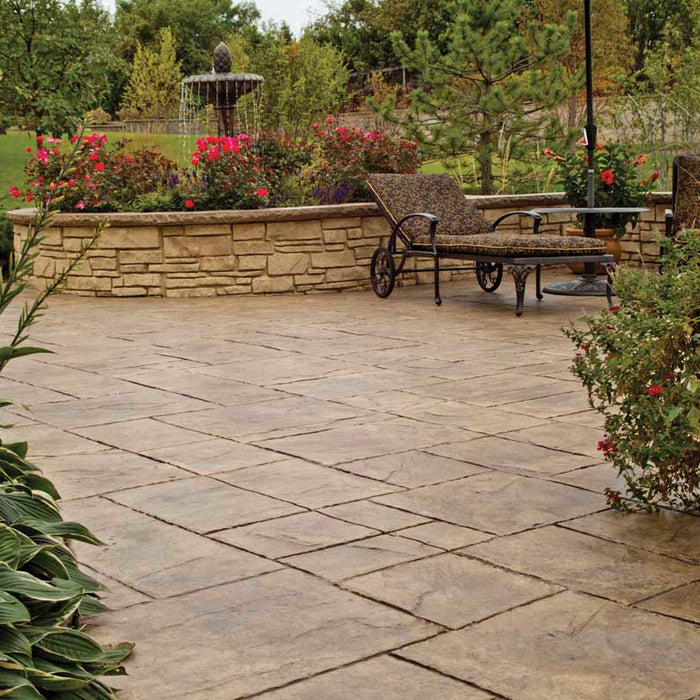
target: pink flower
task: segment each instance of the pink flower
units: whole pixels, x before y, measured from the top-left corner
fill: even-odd
[[[192,199],[188,199],[185,203],[185,208],[189,209],[193,209],[195,208],[195,204],[193,200]]]
[[[89,182],[91,181],[91,176],[88,174],[87,174],[83,176],[84,181]]]
[[[269,193],[267,188],[258,188],[260,189],[256,190],[256,195],[260,196],[261,197],[267,197]]]
[[[103,172],[105,169],[105,164],[101,162],[99,162],[95,164],[95,171],[99,172]]]
[[[85,207],[85,202],[82,200],[80,200],[80,201],[76,203],[75,208],[81,210],[83,210]]]
[[[72,144],[76,143],[78,139],[77,135],[74,135],[70,137],[70,141]]]
[[[647,395],[652,396],[657,396],[662,393],[664,391],[663,387],[657,384],[651,384],[647,390]]]
[[[244,133],[240,133],[237,138],[241,141],[246,142],[250,141],[250,137],[248,134]]]
[[[190,161],[192,165],[198,165],[200,161],[200,158],[197,152],[192,157],[191,161]]]
[[[347,129],[341,126],[337,126],[339,127],[336,127],[335,132],[341,136],[346,134],[347,133]]]
[[[207,150],[207,143],[206,139],[202,138],[198,139],[197,139],[196,143],[198,151],[202,152]]]
[[[326,124],[330,124],[334,123],[334,119],[332,116],[328,116],[326,120]]]
[[[311,128],[315,130],[317,129],[319,125],[318,122],[314,122],[311,124]]]
[[[9,188],[9,193],[11,196],[16,198],[20,196],[20,191],[17,187],[13,186]]]
[[[90,160],[88,161],[94,162],[99,160],[99,155],[96,153],[91,153],[88,158]]]
[[[33,199],[33,195],[30,193],[26,195],[25,199],[29,204]]]
[[[207,153],[207,159],[211,162],[219,159],[219,150],[217,146],[212,147]]]
[[[70,187],[76,186],[75,185],[76,183],[74,179],[70,179],[67,181],[67,185]]]

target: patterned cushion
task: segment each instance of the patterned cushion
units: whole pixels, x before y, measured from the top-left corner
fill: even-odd
[[[396,174],[373,174],[368,176],[367,183],[376,202],[393,225],[406,215],[419,212],[432,214],[440,220],[436,230],[438,234],[452,236],[464,236],[492,232],[492,228],[479,209],[467,200],[457,184],[450,176],[442,174],[416,174],[412,175]],[[404,223],[401,228],[402,232],[414,242],[429,242],[429,222],[421,218],[414,218]]]
[[[674,180],[673,207],[674,213],[673,230],[674,234],[685,228],[700,228],[700,158],[693,156],[677,156],[674,161]]]
[[[508,257],[586,255],[606,254],[605,241],[578,236],[564,236],[548,234],[527,234],[489,233],[470,236],[469,237],[436,235],[436,243],[439,251],[478,255]],[[431,249],[426,243],[414,246],[422,250]]]

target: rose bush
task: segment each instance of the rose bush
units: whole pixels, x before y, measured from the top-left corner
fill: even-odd
[[[416,143],[407,139],[390,137],[375,131],[339,126],[333,117],[328,117],[325,124],[312,123],[316,155],[315,162],[307,176],[312,195],[319,203],[330,204],[352,201],[367,201],[371,198],[364,182],[368,173],[414,173],[419,165]]]
[[[645,178],[640,173],[640,169],[646,162],[646,154],[640,154],[633,158],[623,144],[596,144],[595,169],[595,197],[596,207],[639,207],[643,206],[654,182],[658,179],[659,173],[654,171]],[[575,207],[585,207],[587,203],[587,177],[588,157],[583,143],[579,143],[578,148],[560,156],[548,147],[542,152],[557,163],[569,204]],[[617,238],[623,235],[628,222],[636,223],[636,217],[624,214],[607,214],[598,216],[596,222],[599,228],[615,228]]]
[[[674,241],[663,240],[662,275],[624,266],[616,276],[615,285],[620,304],[596,317],[585,317],[583,329],[572,328],[564,331],[577,347],[573,370],[587,388],[591,405],[604,415],[606,435],[598,447],[626,481],[629,498],[648,507],[663,504],[689,509],[700,507],[700,265],[700,233],[684,232]],[[620,508],[630,508],[630,503],[617,491],[607,490],[609,503]]]

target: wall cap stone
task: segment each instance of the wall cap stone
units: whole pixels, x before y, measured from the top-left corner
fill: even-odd
[[[126,212],[104,213],[56,213],[53,218],[54,226],[88,226],[95,225],[107,219],[112,226],[162,226],[245,223],[256,222],[293,221],[355,217],[379,216],[379,210],[374,202],[249,210],[227,210],[184,212]],[[467,199],[482,209],[499,209],[509,207],[516,209],[525,209],[534,207],[561,206],[566,204],[565,194],[560,192],[495,195],[468,195]],[[29,225],[34,222],[35,208],[8,210],[5,217],[14,224]],[[649,204],[671,204],[671,192],[653,192],[649,198]]]

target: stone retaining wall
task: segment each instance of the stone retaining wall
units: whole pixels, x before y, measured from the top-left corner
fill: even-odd
[[[59,213],[41,245],[34,269],[35,282],[41,284],[52,278],[92,233],[94,226],[106,217],[111,222],[95,248],[68,279],[65,292],[84,295],[194,297],[235,294],[300,293],[364,289],[369,287],[369,263],[373,250],[388,238],[388,226],[374,204],[343,205],[243,211],[89,214]],[[668,205],[670,195],[660,194],[650,202],[651,211],[643,217],[638,230],[627,235],[623,241],[624,259],[634,265],[655,263],[659,248],[652,242],[663,225],[663,211]],[[565,206],[564,196],[556,192],[534,195],[471,197],[491,221],[506,211]],[[33,219],[33,210],[14,210],[6,215],[14,225],[16,251]],[[542,231],[561,233],[571,222],[569,216],[551,215],[543,224]],[[513,217],[498,230],[514,232],[531,230],[531,221],[526,217]],[[407,273],[401,284],[430,283],[431,273]],[[441,275],[446,281],[470,273],[447,271]],[[415,268],[415,260],[410,260],[408,270]]]

